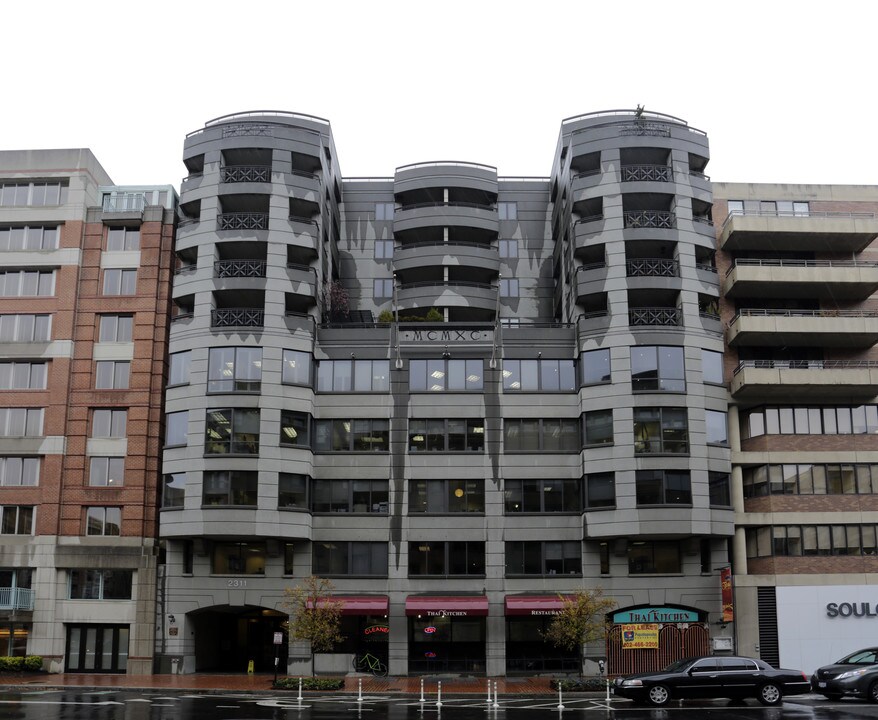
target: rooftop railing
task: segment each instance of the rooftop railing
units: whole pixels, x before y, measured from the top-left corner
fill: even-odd
[[[486,170],[492,171],[496,173],[497,167],[484,164],[462,161],[430,161],[425,162],[409,164],[397,167],[396,171],[417,169],[435,167],[443,167],[447,166]]]
[[[126,194],[108,195],[103,198],[102,208],[103,212],[117,212],[142,211],[147,204],[145,195],[141,193],[124,193]]]
[[[410,204],[402,205],[396,208],[396,212],[399,212],[416,209],[432,207],[460,207],[484,210],[495,212],[497,209],[495,205],[464,202],[447,201],[449,202],[433,202]]]

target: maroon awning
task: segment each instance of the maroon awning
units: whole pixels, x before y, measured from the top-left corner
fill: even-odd
[[[409,596],[406,600],[405,612],[407,616],[426,616],[471,617],[488,615],[488,601],[486,595],[476,596]]]
[[[333,595],[330,600],[342,603],[342,615],[348,616],[355,615],[380,615],[385,616],[389,614],[389,601],[387,596],[383,595],[373,595],[351,596]],[[325,601],[321,598],[318,602],[318,607]],[[310,600],[307,605],[311,606]]]
[[[549,595],[506,595],[505,600],[505,616],[546,616],[557,615],[563,606],[563,601],[569,596]]]

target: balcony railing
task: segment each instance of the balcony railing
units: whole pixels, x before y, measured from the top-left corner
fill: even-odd
[[[627,211],[623,213],[624,223],[625,228],[673,229],[675,223],[675,216],[673,212],[667,211],[653,211]]]
[[[265,183],[270,182],[271,176],[271,165],[261,165],[259,166],[226,166],[221,168],[221,182],[228,183],[255,182]]]
[[[737,313],[735,320],[739,317],[803,317],[826,318],[840,317],[847,318],[857,317],[868,318],[878,317],[878,311],[850,310],[824,310],[790,309],[740,309]]]
[[[146,204],[146,199],[144,193],[124,193],[103,198],[102,208],[103,212],[142,212]]]
[[[416,209],[432,207],[456,207],[469,208],[490,211],[495,211],[498,209],[494,205],[464,202],[460,202],[450,201],[448,202],[431,202],[411,204],[402,205],[396,208],[397,212],[406,211]]]
[[[668,259],[650,258],[638,258],[629,260],[626,263],[628,277],[676,277],[679,273],[679,265],[677,261]]]
[[[404,290],[439,286],[450,287],[467,287],[494,290],[498,288],[494,285],[483,283],[479,283],[471,281],[438,280],[434,281],[424,281],[409,283],[401,283],[397,289]]]
[[[737,259],[727,271],[726,276],[730,275],[737,266],[783,267],[806,268],[824,268],[829,267],[850,268],[867,267],[871,268],[878,267],[878,263],[874,262],[843,261],[821,260],[775,259]]]
[[[34,591],[30,589],[11,587],[0,587],[0,610],[26,610],[30,611],[34,609]]]
[[[740,361],[733,374],[737,374],[747,368],[764,369],[796,369],[817,370],[840,369],[865,369],[878,367],[878,361],[862,360],[857,361],[847,360],[760,360]]]
[[[195,273],[197,270],[197,265],[193,263],[194,264],[190,264],[182,265],[175,269],[175,275],[182,275]]]
[[[642,181],[667,182],[673,181],[673,175],[672,168],[666,165],[642,164],[636,165],[626,165],[621,167],[621,182]]]
[[[214,265],[216,278],[262,278],[266,276],[266,261],[244,259],[242,260],[235,260],[217,261]]]
[[[264,323],[264,310],[249,308],[224,308],[222,309],[213,309],[211,315],[212,323],[212,327],[263,327]]]
[[[268,229],[269,214],[260,212],[230,212],[217,215],[217,226],[218,230],[263,230]]]
[[[672,308],[652,307],[654,308],[634,308],[629,310],[629,326],[678,326],[681,324],[682,314],[680,309]]]
[[[666,125],[650,122],[635,121],[630,123],[624,124],[620,129],[620,135],[625,136],[642,136],[665,137],[670,137],[671,133],[670,128]]]
[[[808,210],[802,209],[803,210],[781,211],[773,211],[769,210],[761,211],[739,210],[730,211],[723,224],[723,230],[731,222],[734,217],[743,216],[754,217],[788,217],[828,219],[874,219],[876,214],[869,212],[833,212]]]

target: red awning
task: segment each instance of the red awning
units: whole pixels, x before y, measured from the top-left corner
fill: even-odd
[[[389,614],[389,601],[387,596],[380,595],[347,596],[335,595],[330,598],[334,601],[342,603],[342,615],[348,616],[355,615],[380,615],[385,616]],[[318,601],[318,605],[322,604],[322,599]],[[308,605],[311,605],[310,600]]]
[[[547,616],[556,615],[563,608],[563,598],[568,596],[550,595],[506,595],[505,600],[505,616]]]
[[[480,595],[476,596],[409,596],[406,600],[405,612],[407,616],[426,616],[471,617],[488,615],[488,601],[486,596]]]

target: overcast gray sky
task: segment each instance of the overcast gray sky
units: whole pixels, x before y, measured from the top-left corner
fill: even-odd
[[[46,0],[2,3],[3,72],[0,149],[90,147],[117,184],[176,184],[185,173],[181,159],[183,136],[218,115],[257,109],[290,110],[330,119],[344,176],[391,176],[396,165],[433,160],[463,160],[496,165],[501,175],[547,175],[562,118],[584,113],[637,106],[679,117],[709,134],[712,159],[706,172],[718,181],[878,184],[874,39],[878,5],[868,0],[738,2],[609,0],[502,2],[475,0],[341,2],[337,0],[246,0],[113,2]]]

